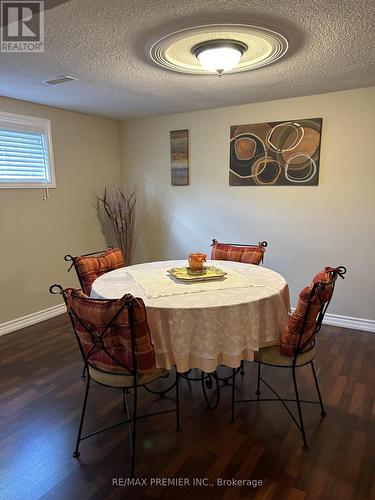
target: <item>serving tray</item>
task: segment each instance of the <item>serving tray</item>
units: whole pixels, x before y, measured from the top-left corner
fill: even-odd
[[[218,268],[212,266],[204,267],[202,271],[193,271],[188,267],[172,268],[167,270],[168,274],[169,273],[177,279],[183,281],[187,281],[191,282],[194,281],[198,281],[215,280],[223,278],[227,273]]]

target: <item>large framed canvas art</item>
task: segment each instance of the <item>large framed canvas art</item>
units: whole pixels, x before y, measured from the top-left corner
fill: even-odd
[[[268,186],[272,185],[285,186],[307,186],[318,185],[319,174],[320,146],[322,123],[322,118],[305,119],[289,121],[271,122],[232,126],[230,132],[230,143],[229,184],[233,186]]]

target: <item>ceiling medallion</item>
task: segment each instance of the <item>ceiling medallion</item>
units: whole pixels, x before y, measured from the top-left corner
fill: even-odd
[[[235,73],[253,70],[271,64],[279,59],[287,52],[289,45],[285,36],[273,30],[260,26],[244,24],[211,24],[186,28],[167,35],[155,42],[150,49],[150,56],[155,63],[170,70],[183,73],[205,75]]]

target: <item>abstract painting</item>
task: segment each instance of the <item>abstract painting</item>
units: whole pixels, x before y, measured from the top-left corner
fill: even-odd
[[[288,186],[318,185],[320,150],[320,143],[322,123],[322,118],[312,118],[299,120],[262,123],[247,125],[236,125],[231,127],[230,134],[230,144],[229,185],[236,186],[267,186],[271,185]]]
[[[171,185],[176,186],[189,185],[189,132],[186,128],[185,130],[175,130],[170,132],[171,163]]]

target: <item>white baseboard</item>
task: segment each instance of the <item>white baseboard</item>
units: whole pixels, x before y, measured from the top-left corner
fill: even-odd
[[[0,325],[0,336],[44,321],[64,313],[66,310],[65,304],[61,304],[9,321]],[[326,313],[324,320],[325,324],[334,326],[371,332],[375,332],[375,320],[365,319]]]
[[[324,318],[324,324],[346,328],[366,331],[371,332],[375,332],[375,320],[366,319],[346,316],[327,313]]]
[[[5,323],[0,324],[0,336],[23,328],[36,324],[62,314],[66,312],[66,308],[65,304],[60,304],[43,310],[9,321]]]
[[[323,324],[351,329],[360,330],[370,332],[375,332],[375,320],[340,315],[325,313]],[[292,307],[291,306],[292,313],[296,308]]]

